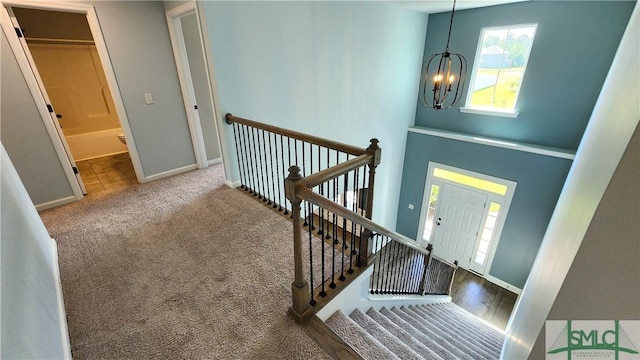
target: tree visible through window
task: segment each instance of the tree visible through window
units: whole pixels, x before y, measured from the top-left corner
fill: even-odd
[[[477,108],[504,111],[510,111],[514,110],[534,38],[537,26],[529,24],[504,27],[483,28],[481,34],[472,75],[471,84],[466,106],[472,108]]]

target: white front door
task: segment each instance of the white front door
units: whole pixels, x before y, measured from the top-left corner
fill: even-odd
[[[483,217],[488,196],[484,193],[471,190],[445,182],[442,189],[435,216],[435,227],[433,237],[434,254],[452,262],[457,260],[461,267],[468,269],[469,267]]]

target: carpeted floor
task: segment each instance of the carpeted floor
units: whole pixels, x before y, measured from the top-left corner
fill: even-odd
[[[146,359],[150,358],[213,359],[324,359],[329,357],[285,314],[291,302],[290,284],[293,279],[293,269],[291,223],[241,192],[224,186],[222,165],[212,167],[120,190],[89,195],[82,201],[43,212],[41,216],[52,237],[57,240],[63,289],[72,350],[75,359]]]

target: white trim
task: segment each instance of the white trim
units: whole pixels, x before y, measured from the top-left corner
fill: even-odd
[[[488,281],[505,289],[518,295],[520,295],[522,291],[522,289],[515,286],[511,284],[497,278],[489,274],[488,274],[483,277]]]
[[[35,205],[35,207],[37,211],[41,211],[52,208],[64,205],[73,202],[77,200],[75,196],[69,196],[63,198]]]
[[[425,187],[423,192],[418,231],[416,238],[418,243],[425,246],[429,243],[423,239],[426,215],[428,208],[428,200],[430,196],[431,188],[434,183],[442,187],[446,183],[471,190],[481,192],[487,195],[487,204],[495,202],[500,204],[500,212],[492,234],[492,237],[483,268],[483,272],[478,274],[484,277],[489,273],[501,235],[517,185],[517,183],[513,181],[496,177],[443,164],[430,161],[428,164],[427,176],[425,180]],[[481,179],[504,185],[508,188],[504,196],[484,190],[472,187],[438,178],[434,178],[433,173],[435,168],[438,168]],[[478,239],[483,235],[480,227],[479,229],[474,245],[473,254],[475,254],[479,245]],[[491,206],[487,206],[484,211],[482,216],[481,227],[485,223]],[[437,249],[435,249],[433,254],[437,254]],[[440,204],[440,198],[437,203]]]
[[[128,148],[136,176],[139,182],[144,182],[145,174],[139,156],[119,87],[95,9],[93,6],[83,4],[55,2],[56,3],[19,0],[3,1],[3,24],[5,23],[4,15],[7,6],[15,6],[27,8],[80,13],[85,14],[103,69]],[[66,144],[61,128],[57,133],[52,133],[50,128],[52,123],[56,128],[60,127],[57,121],[47,121],[43,118],[45,125],[60,159],[64,170],[69,178],[69,170],[76,182],[78,182],[71,166],[72,158],[64,160],[63,156],[69,158],[71,155],[70,150],[60,153],[60,146],[63,151]],[[8,35],[14,33],[14,29],[7,29],[2,25],[5,32],[18,61],[32,93],[34,94],[30,80],[37,75],[37,71],[32,71],[30,65],[27,71],[20,62],[22,57],[18,56],[12,40],[16,37]],[[78,200],[82,198],[83,189],[78,190],[70,178],[70,184]],[[44,98],[45,104],[43,105],[36,102],[41,113],[45,112],[49,118],[51,114],[45,109],[49,99]],[[39,86],[36,91],[43,96]],[[67,169],[66,163],[69,163],[69,169]],[[33,98],[39,98],[35,94]],[[78,183],[78,187],[83,186]]]
[[[55,280],[58,310],[59,324],[60,327],[62,347],[64,355],[64,359],[72,359],[72,358],[66,313],[64,303],[60,272],[58,256],[57,242],[51,238],[53,262],[53,273]]]
[[[493,109],[485,109],[469,107],[460,107],[459,109],[461,113],[466,113],[482,115],[496,116],[500,117],[517,118],[520,112],[510,111],[500,111]]]
[[[511,117],[515,118],[520,113],[515,111],[515,109],[526,70],[530,54],[537,31],[538,23],[527,23],[525,24],[520,24],[482,27],[480,33],[473,66],[472,67],[472,71],[470,76],[471,80],[469,86],[465,102],[466,110],[472,110],[470,111],[463,111],[463,108],[459,108],[461,112],[466,112],[478,114]],[[509,109],[505,111],[501,111],[498,109],[485,111],[481,110],[473,109],[470,104],[473,94],[473,89],[476,77],[478,66],[481,56],[484,35],[486,31],[491,30],[525,28],[527,27],[534,27],[534,31],[531,45],[529,49],[529,54],[522,70],[522,78],[517,90],[516,97],[513,109]],[[510,116],[506,114],[513,114]]]
[[[219,147],[224,167],[225,177],[228,181],[232,181],[232,174],[229,155],[227,152],[228,146],[224,128],[226,124],[223,115],[220,111],[219,96],[216,83],[215,69],[213,59],[212,42],[209,35],[206,17],[205,1],[196,1],[196,10],[200,25],[207,70],[209,82],[212,98],[216,129],[219,142]]]
[[[47,108],[48,100],[45,95],[41,90],[39,76],[31,67],[29,56],[22,44],[20,39],[16,36],[13,21],[9,13],[8,4],[2,2],[1,17],[0,24],[8,40],[11,49],[21,70],[23,76],[32,96],[49,137],[63,169],[76,200],[81,200],[84,196],[82,187],[78,178],[73,170],[73,159],[69,148],[61,133],[58,122],[52,117]]]
[[[575,158],[575,151],[520,142],[487,137],[476,136],[468,134],[444,130],[415,126],[409,127],[409,132],[417,133],[445,138],[495,147],[496,147],[542,155],[567,159],[572,160]]]
[[[204,139],[198,111],[194,108],[194,104],[197,104],[193,85],[193,81],[190,72],[190,67],[181,25],[181,17],[192,14],[192,13],[197,17],[195,2],[190,1],[167,11],[166,16],[169,33],[180,84],[183,101],[191,136],[196,161],[198,168],[205,168],[208,166]]]
[[[215,159],[209,160],[207,162],[209,166],[214,165],[220,163],[222,163],[222,158],[220,157]]]
[[[372,308],[379,310],[383,307],[388,308],[415,305],[443,303],[449,303],[453,299],[447,295],[373,295],[369,293],[370,278],[373,272],[373,265],[364,271],[364,272],[348,285],[316,314],[322,321],[326,321],[333,313],[339,310],[346,314],[353,312],[356,308],[364,312]]]
[[[191,164],[193,165],[189,165],[178,168],[163,172],[155,174],[148,176],[144,179],[144,182],[147,182],[157,180],[163,178],[168,177],[186,172],[197,169],[199,167],[195,164]]]
[[[233,188],[237,188],[241,186],[241,181],[239,180],[234,182],[227,180],[225,180],[225,184],[230,187]]]

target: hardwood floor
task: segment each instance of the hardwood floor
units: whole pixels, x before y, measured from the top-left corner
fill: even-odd
[[[135,172],[128,152],[115,155],[102,157],[77,162],[76,164],[84,183],[88,194],[92,194],[109,190],[120,189],[125,188],[133,184],[137,183]]]
[[[458,268],[455,275],[451,293],[452,301],[459,306],[482,319],[503,330],[505,329],[517,298],[517,294],[511,292],[476,275],[461,268]]]

